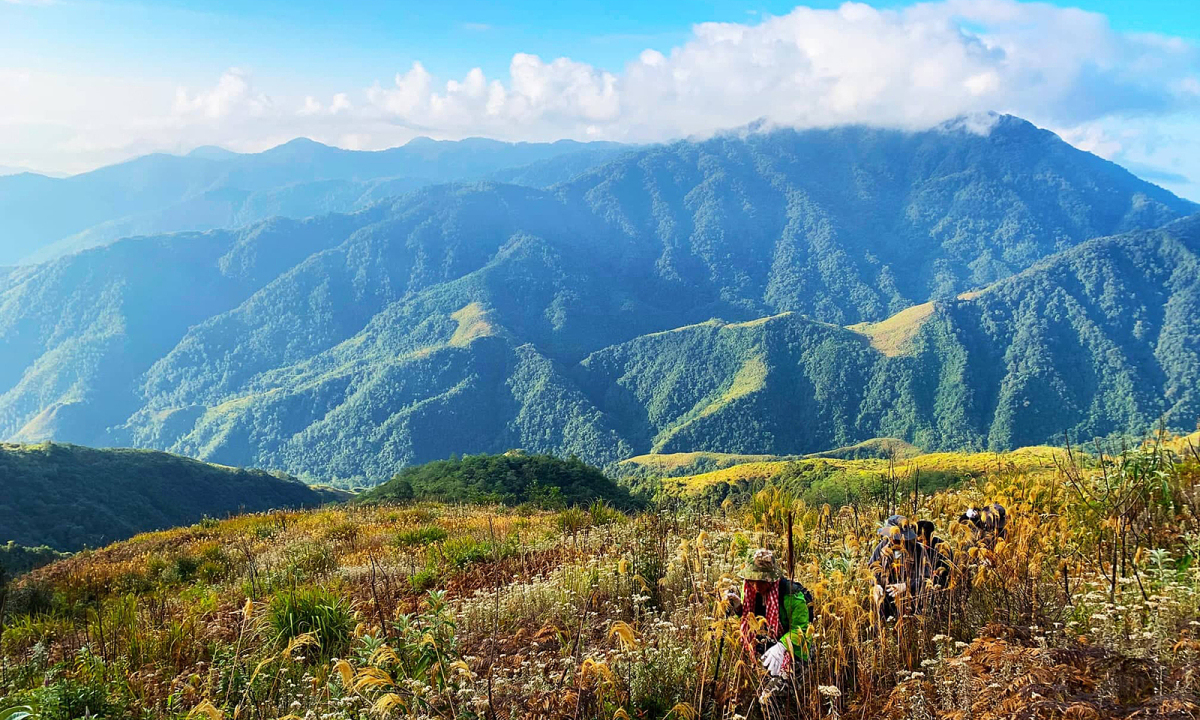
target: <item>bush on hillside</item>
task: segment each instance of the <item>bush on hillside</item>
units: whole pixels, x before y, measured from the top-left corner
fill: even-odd
[[[515,505],[528,502],[542,508],[559,508],[588,505],[599,499],[619,507],[628,507],[634,504],[628,493],[597,469],[575,458],[563,459],[554,456],[509,453],[502,455],[477,455],[438,461],[404,469],[383,485],[360,496],[360,502],[424,500],[457,503],[497,503]]]

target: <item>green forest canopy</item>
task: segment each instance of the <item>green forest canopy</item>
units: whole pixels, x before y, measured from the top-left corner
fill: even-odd
[[[387,482],[359,496],[358,501],[365,503],[414,500],[431,500],[445,502],[498,502],[508,504],[531,503],[543,506],[582,505],[601,500],[620,506],[629,506],[632,502],[628,493],[598,470],[576,458],[563,459],[549,455],[510,452],[502,455],[476,455],[437,461],[403,469]]]

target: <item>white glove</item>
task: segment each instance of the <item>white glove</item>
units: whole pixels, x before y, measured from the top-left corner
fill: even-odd
[[[761,662],[766,670],[773,676],[782,677],[784,673],[784,667],[785,661],[788,651],[784,644],[780,643],[776,643],[762,655]]]
[[[888,595],[895,599],[902,597],[907,593],[907,587],[905,583],[901,582],[899,583],[895,583],[887,586],[887,591]]]

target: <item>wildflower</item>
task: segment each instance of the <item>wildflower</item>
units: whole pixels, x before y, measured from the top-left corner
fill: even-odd
[[[829,698],[836,698],[841,697],[841,692],[838,687],[831,685],[818,685],[818,692],[823,696]]]

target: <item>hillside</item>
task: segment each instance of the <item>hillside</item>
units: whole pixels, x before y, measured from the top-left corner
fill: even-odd
[[[836,507],[883,494],[889,482],[904,488],[900,493],[911,493],[915,484],[918,492],[927,494],[984,476],[1027,472],[1042,473],[1055,470],[1058,462],[1065,459],[1065,450],[1046,446],[1035,446],[1002,453],[984,452],[947,452],[907,454],[893,459],[821,457],[821,453],[799,459],[749,462],[710,471],[662,478],[658,488],[667,496],[720,501],[728,497],[745,497],[769,486],[784,488],[814,507],[829,503]]]
[[[729,717],[754,705],[766,675],[741,647],[741,625],[723,597],[756,549],[766,545],[781,559],[794,549],[794,578],[812,591],[814,613],[798,640],[813,649],[789,690],[788,719],[851,718],[1101,718],[1190,720],[1200,712],[1195,659],[1200,646],[1200,565],[1193,563],[1200,484],[1199,462],[1150,443],[1107,459],[1079,456],[1048,466],[1029,459],[1049,451],[993,455],[961,487],[913,496],[905,492],[863,496],[842,509],[808,505],[780,484],[720,505],[668,503],[632,517],[603,508],[549,512],[500,506],[350,504],[316,510],[250,515],[146,534],[37,569],[12,585],[0,605],[0,708],[27,706],[38,720],[136,716],[154,720],[201,716],[265,720],[289,716],[347,720],[371,717],[587,719]],[[894,512],[929,521],[952,556],[945,587],[898,599],[900,619],[881,621],[873,606],[871,557],[882,521]],[[1005,538],[977,537],[958,518],[966,508],[992,502],[1008,508]]]
[[[619,478],[658,478],[692,476],[740,465],[755,463],[779,463],[808,458],[828,458],[854,460],[869,459],[885,459],[906,460],[922,454],[920,449],[904,441],[892,438],[874,438],[852,445],[800,456],[758,455],[742,455],[730,453],[708,452],[652,453],[628,458],[612,465],[607,471]]]
[[[235,153],[215,148],[200,148],[186,156],[153,154],[65,179],[28,174],[0,177],[0,216],[6,221],[0,244],[0,265],[43,261],[124,237],[241,226],[281,215],[300,219],[332,212],[351,212],[382,199],[436,183],[484,180],[496,175],[511,183],[545,186],[567,179],[626,150],[626,146],[603,142],[507,143],[477,138],[453,142],[417,138],[403,146],[381,151],[344,150],[301,138],[260,153]]]
[[[761,462],[779,461],[785,459],[778,456],[764,455],[744,455],[710,452],[688,452],[686,453],[653,453],[640,455],[620,461],[611,466],[608,470],[614,476],[625,479],[638,478],[656,478],[692,475],[742,464]]]
[[[513,447],[580,458],[599,467],[644,453],[710,452],[794,456],[891,436],[924,448],[1009,448],[1075,436],[1139,433],[1164,414],[1173,428],[1191,429],[1200,413],[1192,389],[1200,364],[1193,341],[1196,220],[1148,231],[1197,208],[1016,118],[1001,118],[989,135],[946,127],[916,134],[863,128],[755,133],[636,150],[548,190],[495,184],[428,187],[357,213],[299,221],[277,220],[237,230],[130,239],[0,277],[0,437],[153,447],[232,465],[279,468],[302,477],[350,485],[379,483],[400,468],[458,454],[501,453]],[[1084,382],[1067,387],[1056,376],[1079,371]]]
[[[315,489],[280,474],[223,467],[154,451],[140,450],[101,450],[61,444],[17,445],[0,443],[0,538],[27,546],[47,545],[61,551],[101,546],[145,531],[191,524],[206,516],[216,518],[235,513],[319,505],[345,496],[338,492]]]
[[[806,456],[811,458],[858,459],[888,459],[901,461],[916,457],[922,454],[921,450],[910,443],[894,438],[873,438],[855,444],[810,454]]]

